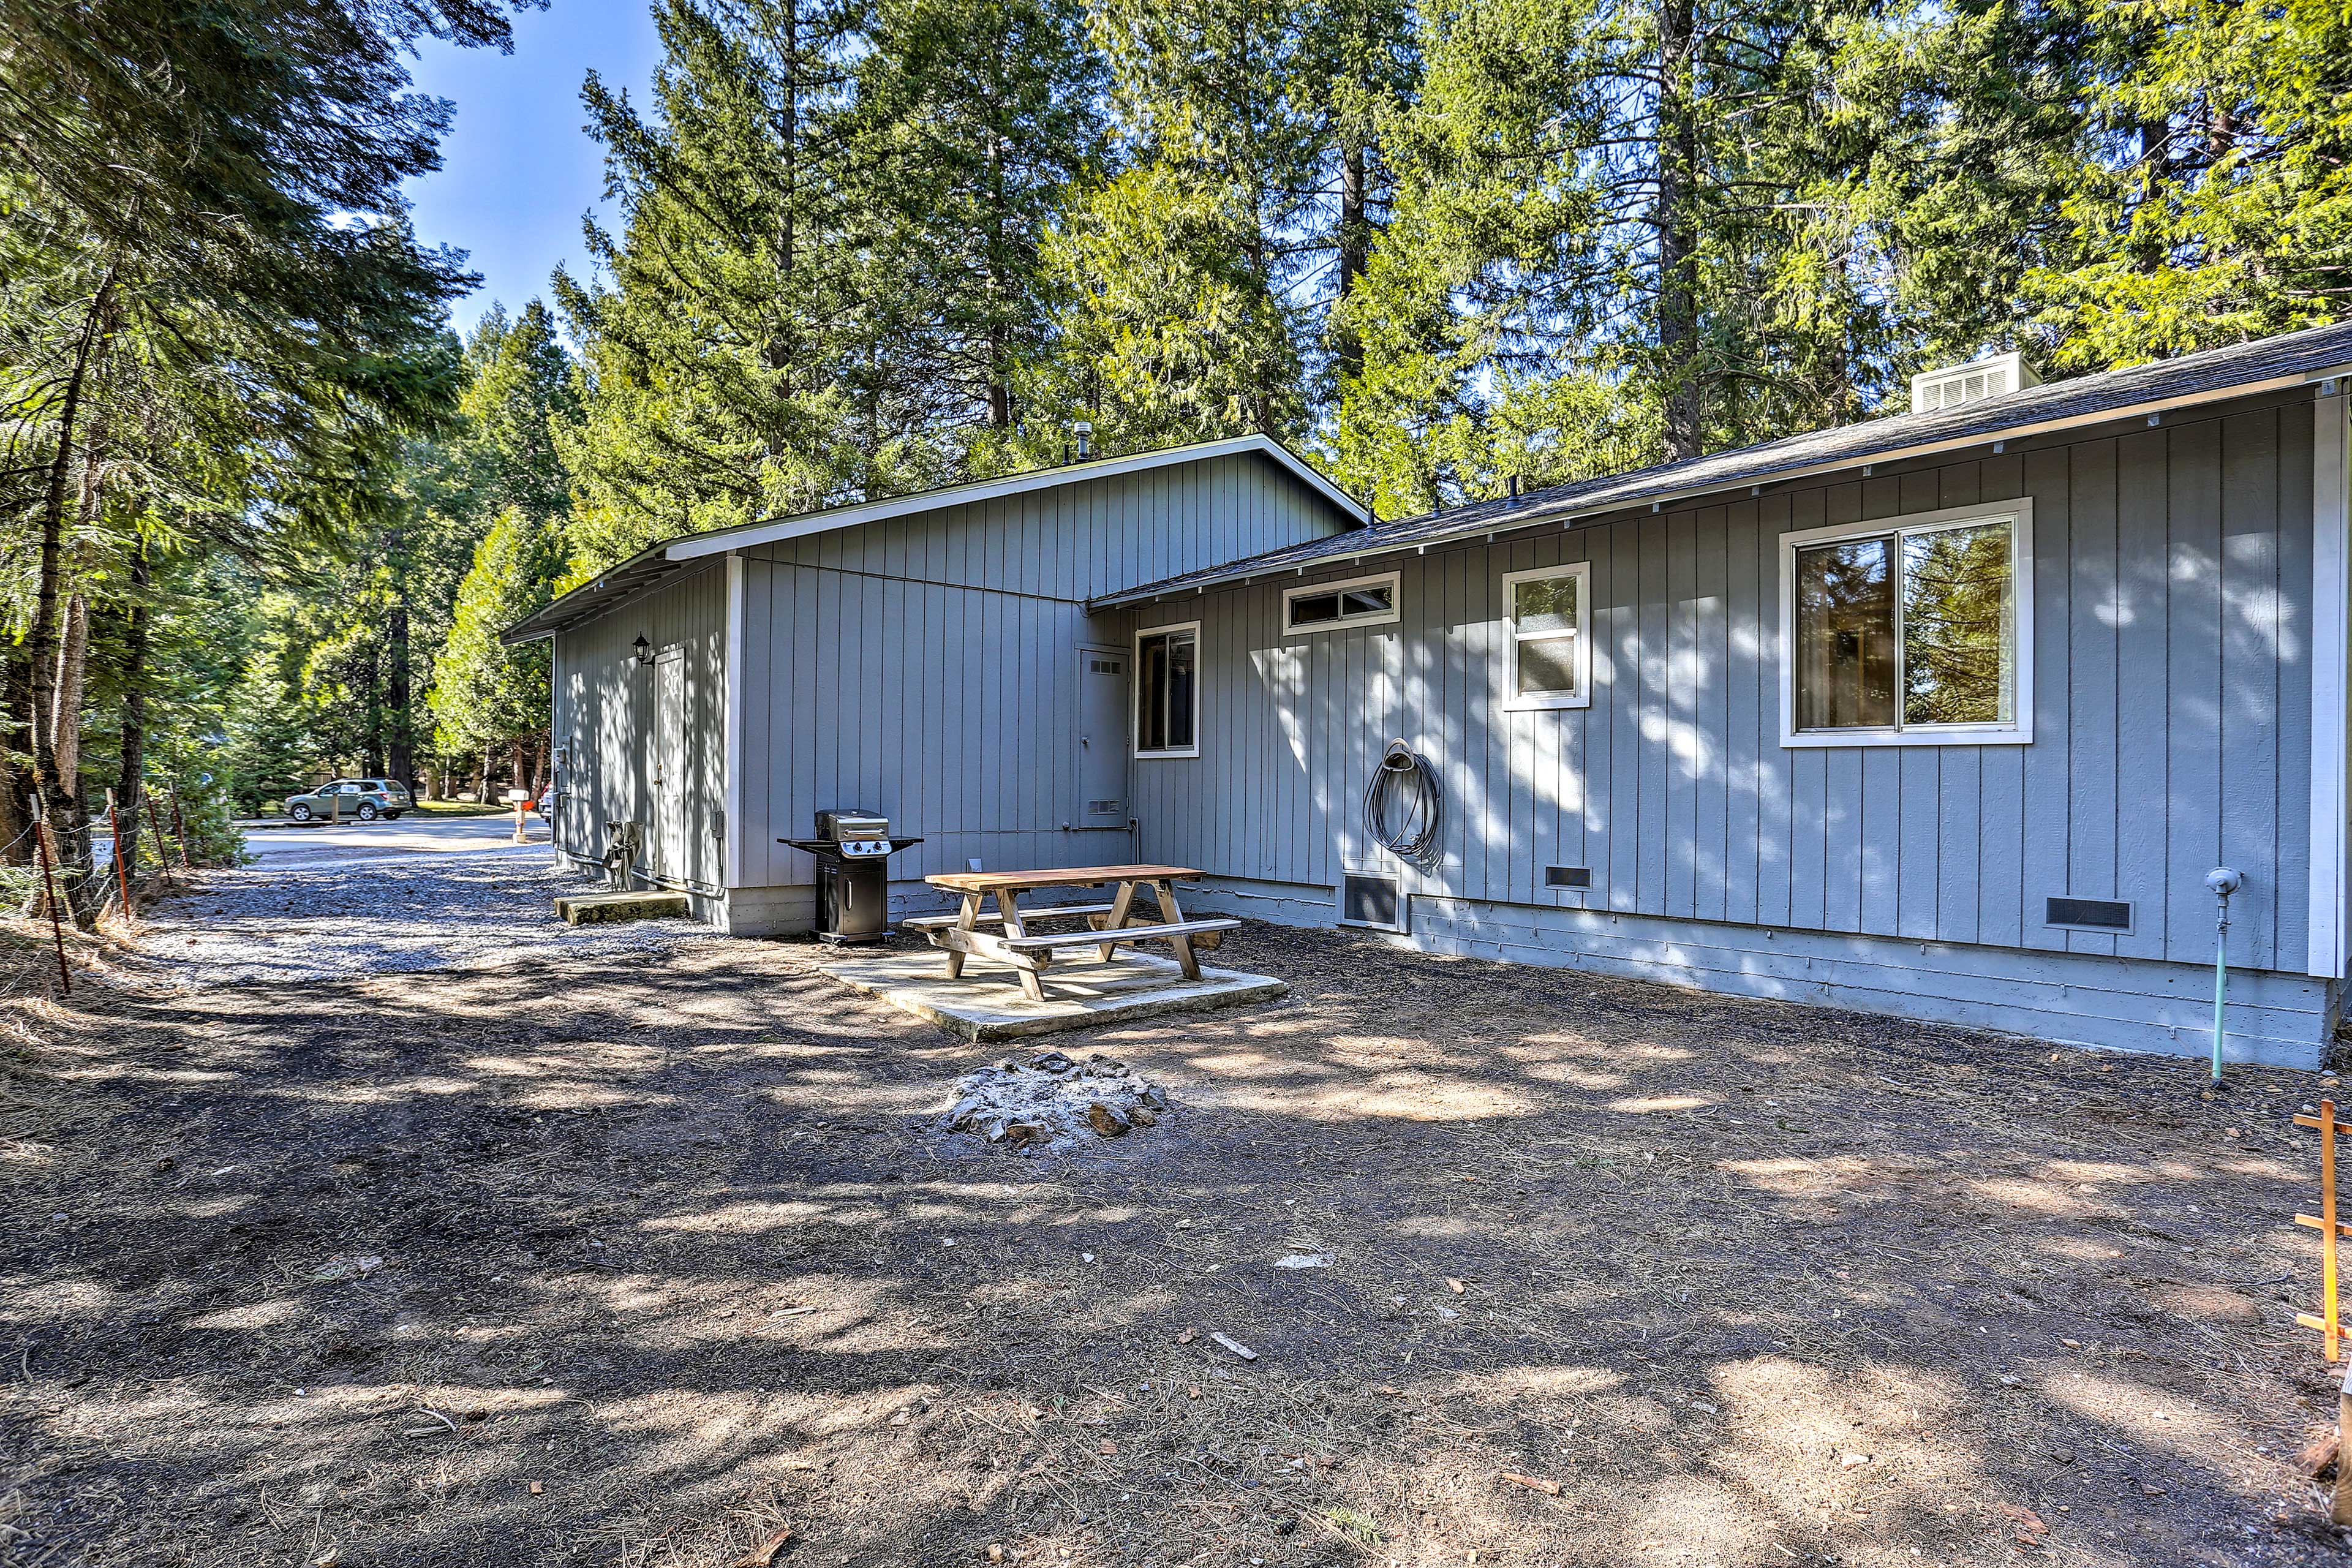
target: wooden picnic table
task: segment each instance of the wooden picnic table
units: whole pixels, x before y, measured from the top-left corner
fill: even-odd
[[[1108,962],[1118,945],[1141,941],[1167,941],[1184,976],[1197,981],[1201,976],[1193,939],[1212,941],[1242,922],[1232,919],[1187,920],[1181,913],[1172,884],[1201,878],[1198,869],[1163,865],[1127,865],[1013,871],[981,871],[935,874],[926,881],[962,899],[956,916],[920,917],[902,922],[903,929],[922,933],[933,945],[945,950],[948,977],[960,978],[967,955],[979,954],[1013,966],[1027,998],[1044,1000],[1041,978],[1057,949],[1096,947],[1102,961]],[[1021,906],[1020,896],[1043,890],[1113,886],[1118,889],[1108,904]],[[1031,921],[1084,918],[1086,930],[1043,933],[1030,931]],[[1148,889],[1160,919],[1136,908],[1139,892]],[[983,902],[992,898],[999,912],[993,917],[983,914]],[[1001,925],[1001,934],[977,928]]]

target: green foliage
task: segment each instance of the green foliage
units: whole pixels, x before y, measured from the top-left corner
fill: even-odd
[[[2052,23],[2080,42],[2080,119],[2060,208],[2065,225],[2026,282],[2026,298],[2053,333],[2056,365],[2085,371],[2140,362],[2341,318],[2352,282],[2352,11],[2326,0],[2245,7],[2192,0],[2146,0],[2118,7],[2058,0]]]
[[[562,563],[559,536],[553,524],[512,509],[498,517],[474,554],[473,563],[457,592],[451,630],[437,664],[430,696],[437,745],[451,753],[482,753],[511,745],[519,737],[536,736],[547,726],[551,693],[547,645],[541,641],[509,647],[498,640],[504,630],[550,602]]]
[[[0,379],[10,417],[0,425],[0,555],[16,564],[0,619],[14,633],[0,686],[0,841],[10,841],[37,792],[72,868],[88,868],[91,765],[112,746],[119,788],[137,785],[148,726],[155,572],[216,553],[283,567],[396,510],[395,465],[404,441],[448,416],[458,368],[436,336],[442,308],[470,283],[453,255],[419,247],[406,225],[403,182],[435,168],[446,105],[410,91],[403,53],[422,36],[504,47],[509,27],[498,8],[466,0],[353,8],[304,0],[26,0],[11,5],[0,67],[0,205],[8,212],[0,263]],[[110,732],[92,733],[90,699],[112,702]]]

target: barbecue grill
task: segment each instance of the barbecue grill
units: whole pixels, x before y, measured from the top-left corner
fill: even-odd
[[[870,811],[836,809],[816,813],[814,837],[777,840],[812,855],[816,862],[819,923],[818,940],[835,944],[881,942],[887,934],[887,858],[897,851],[922,842],[919,837],[891,838],[889,818]]]

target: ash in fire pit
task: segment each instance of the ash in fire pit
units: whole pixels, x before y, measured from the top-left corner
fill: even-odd
[[[942,1131],[973,1133],[1002,1148],[1026,1153],[1040,1147],[1061,1151],[1093,1139],[1122,1137],[1133,1128],[1152,1126],[1170,1103],[1164,1091],[1120,1061],[1097,1054],[1078,1061],[1057,1049],[1024,1063],[1006,1059],[960,1079],[956,1103],[939,1121]]]

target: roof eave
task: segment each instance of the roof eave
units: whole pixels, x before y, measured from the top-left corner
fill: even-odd
[[[1963,434],[1734,474],[1685,486],[1635,489],[1580,506],[1538,507],[1527,517],[1484,521],[1388,544],[1371,544],[1358,552],[1335,551],[1317,560],[1352,563],[1546,525],[1567,526],[1582,520],[1642,505],[1656,506],[1699,498],[1746,486],[1782,483],[1869,464],[1898,461],[2072,428],[2158,415],[2171,409],[2281,391],[2352,374],[2352,363],[2322,370],[2302,370],[2224,386],[2017,424],[1974,429]],[[1316,563],[1291,560],[1208,574],[1197,574],[1099,596],[1087,602],[1089,612],[1114,609],[1293,572]]]
[[[681,562],[927,511],[972,504],[1181,464],[1254,452],[1267,457],[1332,505],[1353,529],[1370,525],[1370,511],[1284,445],[1260,433],[1247,436],[1038,469],[854,506],[797,515],[676,540],[665,547],[669,559]]]

